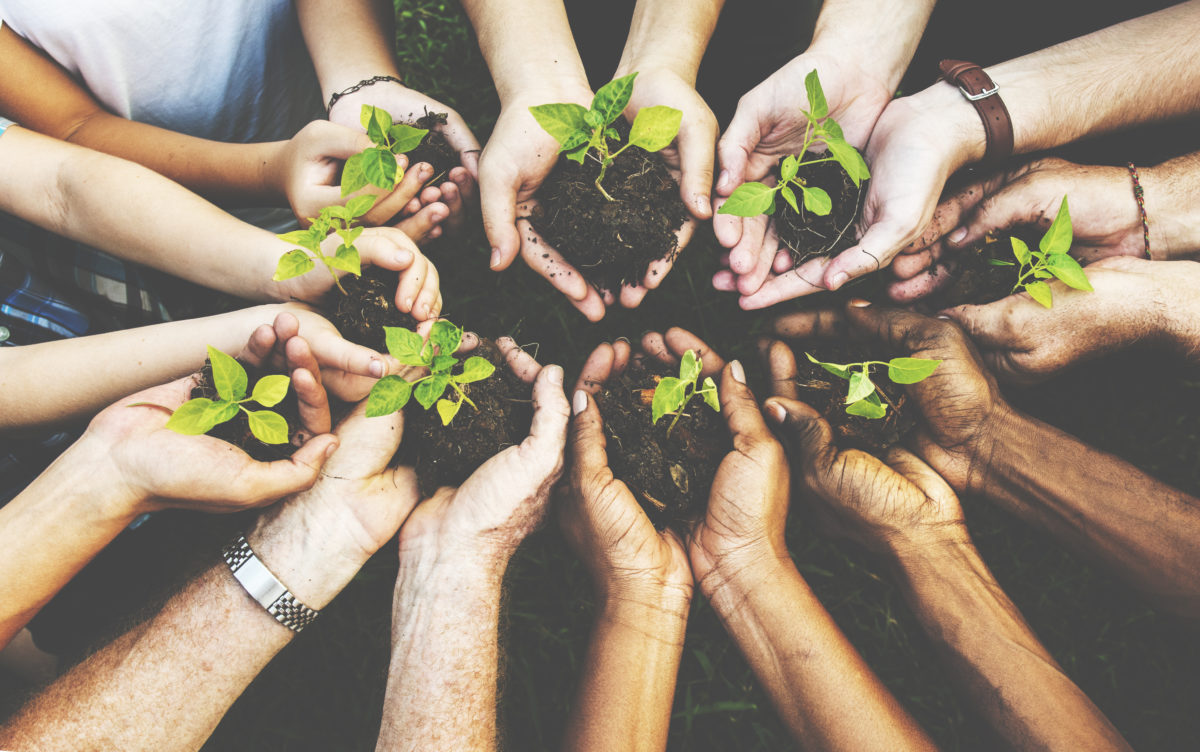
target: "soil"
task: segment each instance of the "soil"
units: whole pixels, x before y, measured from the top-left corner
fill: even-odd
[[[631,146],[610,164],[602,185],[614,200],[608,201],[594,184],[601,165],[590,157],[581,165],[562,156],[538,192],[539,205],[529,220],[550,246],[555,249],[597,289],[615,291],[625,284],[638,285],[645,277],[650,263],[659,259],[671,260],[678,252],[676,234],[688,217],[688,211],[679,194],[679,186],[660,155]],[[628,135],[628,125],[620,118],[614,125],[624,141]]]
[[[781,199],[777,199],[775,228],[782,244],[792,251],[796,267],[811,257],[832,256],[854,245],[856,239],[855,224],[860,216],[868,180],[856,187],[844,169],[835,160],[802,166],[798,174],[809,187],[820,187],[828,193],[832,202],[832,209],[828,215],[818,216],[806,211],[798,191],[799,213]],[[807,152],[802,159],[821,159],[828,155]]]
[[[848,342],[821,342],[809,348],[797,348],[799,399],[820,412],[829,422],[834,431],[837,445],[842,449],[858,449],[879,455],[893,445],[899,443],[915,426],[915,420],[904,410],[907,399],[903,387],[894,384],[887,378],[885,366],[874,366],[871,371],[872,379],[885,404],[889,406],[884,418],[872,419],[847,414],[844,407],[849,383],[808,360],[803,353],[808,352],[821,361],[832,363],[844,364],[874,360],[887,361],[895,354],[868,351],[862,344]]]
[[[469,355],[484,357],[497,367],[492,377],[463,386],[476,408],[465,403],[448,427],[443,425],[436,409],[425,410],[413,399],[406,408],[406,427],[404,440],[397,454],[400,463],[415,466],[422,496],[429,497],[441,486],[459,486],[483,463],[504,449],[520,443],[529,433],[532,416],[531,386],[523,382],[511,372],[493,341],[481,338],[479,346]]]
[[[603,417],[609,464],[615,476],[627,485],[657,529],[669,527],[680,529],[704,514],[717,467],[733,446],[724,420],[698,398],[691,401],[673,430],[668,434],[672,416],[666,416],[653,426],[651,422],[651,405],[654,388],[662,377],[671,374],[668,368],[650,365],[639,368],[633,366],[608,384],[595,398]]]
[[[215,427],[207,435],[226,441],[240,448],[257,461],[267,462],[289,458],[298,447],[290,443],[274,445],[261,442],[251,433],[245,412],[239,410],[236,417]],[[289,428],[289,439],[294,439],[300,423],[297,398],[293,389],[289,386],[288,392],[282,401],[269,409],[286,418]],[[206,359],[201,375],[201,382],[191,391],[190,398],[205,398],[216,400],[219,396],[213,384],[211,363]],[[262,377],[271,373],[238,360],[247,371],[249,390]],[[250,403],[245,406],[251,410],[265,409],[255,403]]]
[[[952,279],[936,292],[924,299],[923,306],[932,312],[966,304],[983,305],[994,302],[1010,295],[1018,274],[1017,266],[999,266],[988,263],[993,259],[1014,261],[1009,234],[988,237],[970,248],[959,251],[955,257]]]
[[[447,121],[447,113],[432,113],[427,111],[425,115],[414,121],[405,123],[414,127],[429,130],[428,134],[417,147],[407,153],[409,164],[414,165],[422,162],[429,163],[433,168],[434,176],[428,184],[438,184],[445,181],[450,170],[460,164],[457,152],[449,145],[441,132],[435,129],[440,125],[445,125]]]
[[[341,279],[346,292],[345,296],[334,286],[327,295],[325,306],[331,317],[331,321],[346,340],[368,347],[382,353],[387,353],[385,326],[415,329],[416,319],[396,309],[394,301],[398,280],[397,272],[368,266],[360,278],[348,274]]]

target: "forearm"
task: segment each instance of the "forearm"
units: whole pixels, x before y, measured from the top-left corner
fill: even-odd
[[[1038,640],[996,581],[964,533],[956,540],[919,541],[908,545],[893,540],[894,561],[905,596],[934,644],[946,655],[956,682],[971,695],[976,705],[1013,750],[1121,750],[1130,749],[1112,724],[1065,674]]]
[[[503,106],[523,91],[550,88],[587,87],[587,78],[574,41],[562,0],[463,0],[462,4],[471,21]]]
[[[1175,158],[1154,167],[1139,167],[1140,181],[1144,190],[1145,204],[1150,234],[1151,257],[1156,260],[1195,259],[1200,255],[1200,151]]]
[[[375,0],[300,0],[296,5],[302,31],[322,88],[323,100],[327,103],[334,93],[343,91],[360,81],[381,75],[400,76],[393,48],[394,17],[392,4]]]
[[[822,5],[808,51],[822,53],[858,66],[885,85],[890,92],[895,92],[916,50],[936,0],[827,0]]]
[[[618,75],[625,75],[636,71],[654,68],[661,68],[673,71],[686,81],[694,84],[700,63],[716,25],[724,0],[639,0],[635,9],[629,33],[618,68]]]
[[[1200,618],[1200,501],[1156,480],[1121,459],[1092,448],[1065,433],[1026,416],[1010,411],[992,421],[986,448],[977,457],[978,470],[968,482],[968,491],[992,498],[1018,516],[1058,537],[1069,547],[1104,563],[1167,609]]]
[[[571,750],[647,751],[665,749],[677,674],[683,646],[691,589],[658,588],[656,593],[647,593],[629,598],[609,599],[601,606],[588,650],[578,697],[569,717],[564,749]]]
[[[880,682],[830,617],[790,561],[776,560],[769,565],[748,566],[727,577],[705,578],[713,607],[771,697],[778,711],[804,749],[837,750],[898,750],[935,748],[921,729]]]
[[[498,670],[498,621],[504,565],[488,556],[477,562],[461,557],[454,561],[402,554],[394,601],[391,659],[381,729],[376,750],[456,749],[466,752],[497,749],[496,713]]]
[[[262,305],[220,315],[20,347],[0,349],[0,430],[9,431],[50,424],[61,424],[88,417],[108,405],[139,390],[171,381],[201,368],[209,344],[236,357],[258,325],[270,324],[278,313],[296,305]],[[87,374],[86,378],[64,379],[62,374]]]

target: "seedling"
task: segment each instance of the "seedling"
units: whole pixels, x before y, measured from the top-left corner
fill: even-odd
[[[312,270],[318,261],[325,265],[333,277],[336,285],[342,293],[347,294],[336,273],[340,270],[359,276],[361,272],[360,255],[354,243],[363,231],[363,227],[352,227],[353,222],[370,210],[375,201],[375,196],[363,195],[349,200],[345,206],[336,205],[323,208],[307,229],[294,231],[277,236],[282,240],[302,246],[285,253],[279,261],[272,280],[281,281],[300,276]],[[323,242],[332,231],[343,241],[333,256],[324,255],[321,248]]]
[[[870,175],[867,165],[857,150],[846,141],[839,125],[829,114],[829,107],[815,69],[807,75],[805,82],[810,110],[801,110],[806,119],[803,145],[798,154],[785,156],[780,165],[780,179],[774,187],[758,182],[746,182],[736,188],[717,213],[748,217],[773,214],[776,208],[775,194],[781,195],[798,215],[800,211],[796,193],[800,192],[805,209],[817,216],[827,216],[832,209],[832,200],[826,191],[816,186],[810,186],[797,174],[802,166],[837,160],[857,188]],[[819,143],[824,143],[830,153],[827,157],[804,159],[811,147]]]
[[[652,397],[652,424],[656,425],[661,418],[668,414],[674,416],[667,429],[668,437],[693,397],[700,396],[705,404],[719,412],[720,408],[716,385],[711,377],[706,377],[699,388],[697,384],[702,368],[702,361],[693,350],[688,350],[683,355],[680,366],[679,377],[663,377],[659,382]]]
[[[428,374],[411,382],[397,375],[386,376],[377,382],[368,396],[366,411],[367,417],[378,417],[393,413],[403,408],[413,396],[426,411],[436,403],[438,412],[444,425],[449,425],[465,402],[478,409],[462,389],[463,385],[484,380],[493,374],[495,366],[483,357],[473,356],[463,362],[460,373],[452,372],[461,361],[454,355],[462,340],[463,330],[447,321],[439,319],[433,326],[427,343],[414,331],[399,327],[384,327],[387,347],[392,356],[405,365],[429,368]],[[457,395],[453,400],[442,397],[448,387]]]
[[[220,399],[197,398],[187,401],[174,411],[166,424],[166,428],[187,435],[205,434],[216,426],[232,419],[241,411],[246,414],[250,430],[257,439],[266,444],[282,444],[288,442],[289,434],[287,422],[281,415],[269,410],[254,411],[246,408],[244,403],[255,402],[264,407],[273,407],[286,396],[290,383],[289,377],[282,375],[267,375],[258,380],[251,395],[247,397],[248,376],[245,370],[235,359],[209,345],[207,349],[212,371],[212,381]]]
[[[359,119],[374,145],[349,158],[344,165],[341,182],[341,196],[346,196],[371,184],[386,191],[392,191],[403,176],[403,170],[398,169],[396,156],[416,148],[428,133],[427,129],[416,128],[402,123],[394,123],[388,111],[368,105],[363,105]]]
[[[623,112],[629,101],[636,76],[636,72],[607,83],[597,91],[589,109],[574,103],[547,104],[530,107],[530,111],[541,127],[560,143],[560,152],[581,165],[589,155],[600,164],[600,170],[595,182],[597,188],[608,201],[614,200],[602,185],[607,170],[617,156],[631,146],[637,146],[648,152],[657,152],[670,144],[678,133],[682,118],[682,111],[666,106],[654,106],[641,108],[632,123],[627,143],[612,151],[609,141],[620,142],[620,134],[610,126]]]
[[[842,365],[822,362],[807,353],[805,354],[810,361],[836,376],[849,382],[848,394],[845,401],[847,414],[873,419],[884,418],[887,408],[870,376],[871,367],[878,365],[888,367],[888,378],[895,384],[911,384],[919,382],[931,375],[942,361],[940,360],[905,357],[894,358],[889,361],[870,361]]]
[[[1094,291],[1079,263],[1069,253],[1073,238],[1073,230],[1069,213],[1068,198],[1064,196],[1055,219],[1040,241],[1038,250],[1031,250],[1024,241],[1014,236],[1010,240],[1016,263],[1001,259],[992,259],[988,262],[997,266],[1019,266],[1019,277],[1011,292],[1015,293],[1023,289],[1036,301],[1048,309],[1052,307],[1052,291],[1046,279],[1057,278],[1072,288],[1084,291]]]

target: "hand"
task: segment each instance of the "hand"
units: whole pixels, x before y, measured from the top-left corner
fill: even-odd
[[[841,126],[848,142],[862,150],[892,94],[887,82],[871,75],[856,61],[809,51],[795,58],[742,97],[732,120],[716,146],[722,170],[716,186],[719,196],[728,197],[743,182],[764,180],[782,157],[799,153],[803,145],[807,120],[801,113],[806,76],[813,70],[818,70],[832,117]],[[749,218],[718,214],[713,218],[714,232],[722,246],[731,249],[726,270],[714,276],[714,285],[718,290],[737,291],[746,297],[757,291],[768,277],[779,250],[772,233],[768,234],[769,218],[765,216]],[[785,251],[789,270],[792,256]]]
[[[962,330],[955,324],[903,310],[879,308],[861,300],[852,300],[844,311],[825,310],[797,313],[782,317],[775,322],[775,333],[785,339],[815,339],[849,338],[879,345],[881,352],[943,361],[930,377],[904,388],[924,420],[915,437],[918,454],[958,491],[975,490],[990,460],[992,437],[999,423],[1008,419],[1013,410],[1002,399],[994,378],[985,370],[983,361]]]
[[[446,123],[435,128],[443,135],[448,145],[458,153],[461,167],[452,168],[444,181],[437,188],[448,210],[451,224],[456,225],[462,221],[465,206],[475,193],[475,183],[479,178],[479,159],[480,145],[463,119],[455,110],[421,93],[397,83],[384,81],[339,98],[330,112],[329,120],[362,131],[360,118],[362,106],[368,104],[387,110],[395,122],[414,122],[428,113],[446,113]],[[424,194],[421,201],[426,204],[432,203]],[[433,178],[431,169],[425,180]]]
[[[610,377],[620,373],[629,361],[630,349],[628,342],[618,341],[612,345],[602,343],[586,361],[574,391],[570,442],[569,491],[561,503],[561,524],[568,541],[588,568],[604,602],[619,599],[642,601],[644,592],[659,593],[665,589],[679,590],[691,597],[692,575],[682,541],[673,531],[657,532],[624,483],[616,479],[608,465],[602,417],[592,398]]]
[[[416,508],[400,533],[400,559],[456,560],[460,557],[496,564],[500,573],[518,545],[540,524],[545,515],[551,489],[562,471],[569,407],[562,387],[563,371],[557,366],[541,367],[509,338],[502,338],[496,342],[515,375],[533,384],[534,412],[530,435],[520,445],[509,447],[487,461],[458,488],[442,488]]]
[[[1040,381],[1075,363],[1094,358],[1138,342],[1174,343],[1185,355],[1195,351],[1196,322],[1200,320],[1192,292],[1200,285],[1200,265],[1190,261],[1152,261],[1117,255],[1089,264],[1084,270],[1095,291],[1077,291],[1056,280],[1051,281],[1054,307],[1047,309],[1022,292],[988,305],[963,305],[943,312],[962,326],[982,349],[984,361],[1001,379],[1027,385]]]
[[[781,342],[772,342],[767,351],[770,372],[775,394],[764,404],[765,413],[782,428],[793,466],[797,469],[806,491],[817,500],[817,511],[831,532],[854,540],[869,549],[882,553],[908,543],[921,545],[931,540],[963,539],[967,536],[960,503],[943,479],[908,451],[894,446],[883,460],[860,450],[838,450],[830,424],[811,407],[798,401],[796,360],[793,351]]]
[[[1078,165],[1058,158],[1044,158],[967,185],[939,204],[930,227],[922,235],[922,241],[933,238],[926,246],[897,257],[892,270],[898,280],[889,290],[892,298],[903,303],[924,296],[938,287],[930,282],[951,278],[940,270],[956,251],[979,242],[987,234],[1022,226],[1038,226],[1043,232],[1054,221],[1063,197],[1068,195],[1074,238],[1071,251],[1084,265],[1109,256],[1146,257],[1140,213],[1132,195],[1128,170],[1118,167]]]

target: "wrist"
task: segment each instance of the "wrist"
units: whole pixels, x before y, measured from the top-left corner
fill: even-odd
[[[986,133],[977,111],[955,85],[940,81],[913,95],[895,100],[885,110],[885,116],[892,107],[901,106],[900,114],[904,117],[914,119],[920,131],[927,133],[933,143],[942,144],[947,166],[947,176],[968,164],[982,160],[986,151]]]
[[[597,603],[602,613],[629,619],[644,616],[648,618],[659,616],[686,617],[690,604],[693,590],[689,569],[687,578],[662,578],[652,577],[611,580],[597,588]]]
[[[1021,456],[1021,446],[1041,446],[1040,442],[1054,440],[1044,436],[1047,426],[1020,413],[1003,403],[997,403],[992,412],[981,424],[986,427],[967,443],[968,464],[963,492],[991,498],[1010,486],[1014,480],[1011,476],[1013,469],[1025,469],[1030,460]]]
[[[928,561],[934,561],[950,556],[955,556],[963,549],[974,550],[974,545],[964,523],[960,520],[949,524],[916,526],[899,532],[886,541],[885,554],[895,565],[903,569],[924,565]]]
[[[289,205],[286,174],[288,167],[288,152],[291,142],[286,140],[261,144],[261,156],[259,161],[258,184],[258,189],[261,195],[270,197],[272,201],[281,201],[283,206]]]
[[[102,529],[124,529],[142,514],[153,510],[151,503],[152,497],[147,490],[134,487],[126,481],[119,467],[113,460],[115,447],[95,440],[90,432],[85,432],[78,441],[68,447],[34,483],[39,487],[61,489],[54,494],[64,505],[74,507],[73,517],[79,522]]]
[[[522,110],[530,106],[563,102],[573,102],[588,107],[594,96],[586,77],[581,68],[578,73],[568,73],[548,78],[534,74],[526,77],[518,77],[506,82],[503,86],[497,85],[502,111],[514,106]]]
[[[1195,222],[1193,201],[1200,195],[1200,191],[1186,190],[1195,180],[1187,175],[1172,174],[1165,164],[1153,167],[1138,167],[1150,239],[1150,258],[1158,262],[1176,259],[1196,259],[1200,244],[1200,223]],[[1129,199],[1132,204],[1135,200],[1131,193]],[[1139,234],[1141,229],[1139,212]]]
[[[1146,294],[1152,302],[1153,308],[1157,316],[1156,322],[1166,345],[1181,353],[1183,357],[1193,362],[1200,360],[1200,304],[1194,292],[1200,284],[1200,275],[1195,268],[1197,262],[1182,260],[1178,261],[1150,261],[1151,276]]]
[[[725,616],[737,611],[754,592],[765,585],[792,577],[799,577],[798,571],[786,550],[781,552],[762,550],[757,554],[747,551],[745,555],[728,555],[716,558],[713,566],[702,573],[697,571],[697,582],[703,594],[718,614]]]
[[[340,123],[349,127],[361,128],[361,112],[363,105],[374,105],[390,97],[402,97],[411,90],[399,80],[380,80],[367,84],[363,83],[377,76],[389,75],[398,78],[393,71],[384,71],[364,75],[360,78],[346,81],[345,85],[328,93],[324,101],[328,109],[328,119],[332,122]],[[395,117],[406,117],[408,113],[391,113]],[[335,99],[334,104],[329,108],[330,99]],[[349,91],[360,84],[364,84],[360,88]],[[420,117],[418,113],[413,113],[413,117]]]

